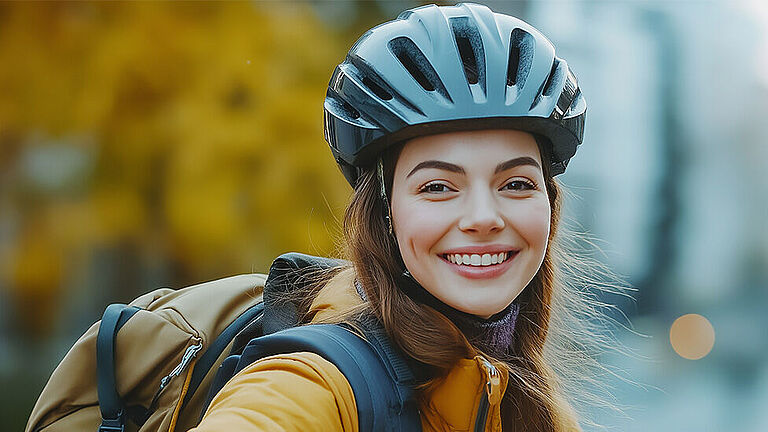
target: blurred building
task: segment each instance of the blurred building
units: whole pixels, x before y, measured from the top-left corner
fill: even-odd
[[[768,132],[759,119],[768,107],[765,66],[768,55],[765,7],[756,3],[708,2],[531,2],[528,19],[549,36],[577,74],[589,104],[585,142],[562,179],[575,195],[568,208],[580,228],[600,240],[596,243],[605,253],[602,259],[638,289],[637,303],[614,299],[631,318],[638,331],[652,337],[646,341],[627,333],[623,339],[649,359],[614,358],[627,372],[627,376],[650,389],[618,382],[618,401],[634,406],[626,410],[633,419],[604,419],[605,424],[624,431],[639,430],[761,431],[766,428],[766,416],[761,408],[768,396],[766,383],[768,340],[765,336],[768,275],[768,244],[765,223],[768,212],[768,178],[765,174]],[[713,351],[699,361],[680,359],[669,346],[669,327],[676,317],[692,312],[709,318],[717,334]]]

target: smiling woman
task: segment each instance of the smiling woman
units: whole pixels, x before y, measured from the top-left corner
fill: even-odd
[[[362,326],[361,316],[372,318],[413,370],[422,430],[580,431],[578,419],[544,350],[561,285],[557,277],[556,235],[560,212],[558,186],[553,176],[563,172],[582,139],[586,104],[573,74],[548,40],[529,24],[479,5],[463,4],[449,7],[426,6],[403,12],[396,20],[375,27],[360,38],[331,77],[325,101],[325,132],[333,155],[355,192],[343,218],[348,265],[319,281],[319,288],[305,299],[307,320]],[[279,430],[357,430],[357,421],[339,413],[357,412],[346,378],[331,362],[298,354],[281,356],[283,364],[258,362],[234,377],[212,403],[197,431],[219,430],[224,425],[268,429],[267,424],[280,424]],[[297,389],[316,390],[322,388],[311,407],[291,397]],[[295,411],[261,394],[259,388],[283,395]],[[286,360],[305,364],[310,370],[286,368]],[[322,426],[305,420],[326,418]]]
[[[563,172],[582,141],[586,104],[576,79],[549,41],[530,24],[479,5],[462,4],[448,7],[426,6],[403,12],[397,19],[371,29],[357,41],[331,78],[325,100],[325,135],[338,165],[354,191],[343,222],[347,264],[317,277],[317,285],[298,302],[305,323],[342,323],[373,344],[383,333],[386,345],[407,359],[395,369],[395,376],[407,369],[414,378],[408,384],[417,397],[398,400],[395,419],[417,412],[417,423],[400,429],[498,431],[578,431],[580,419],[569,400],[560,371],[592,360],[574,347],[584,343],[575,337],[585,324],[575,316],[593,317],[586,294],[570,292],[561,277],[561,267],[579,265],[561,254],[558,233],[561,194],[555,176]],[[361,394],[352,391],[348,377],[333,362],[306,351],[263,358],[234,376],[213,400],[197,432],[227,429],[254,430],[359,430]]]

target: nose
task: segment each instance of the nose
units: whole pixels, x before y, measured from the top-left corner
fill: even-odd
[[[499,205],[492,192],[488,191],[474,191],[469,194],[465,208],[466,210],[459,221],[458,227],[462,231],[479,235],[486,235],[500,231],[504,228],[505,224]]]

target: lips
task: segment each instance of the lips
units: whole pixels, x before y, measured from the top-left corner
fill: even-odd
[[[497,262],[493,263],[493,254],[464,254],[452,253],[439,255],[444,262],[449,266],[451,270],[464,277],[471,279],[491,279],[499,276],[509,269],[514,259],[518,254],[520,250],[509,250],[496,253],[497,258]],[[482,257],[486,255],[490,255],[491,263],[484,265]],[[464,264],[465,255],[469,260],[470,264]],[[472,265],[473,255],[475,256],[474,261],[476,264],[480,260],[479,265]],[[461,262],[458,261],[458,256],[461,256]],[[504,258],[499,262],[498,257]],[[488,258],[485,258],[485,262],[488,263]]]

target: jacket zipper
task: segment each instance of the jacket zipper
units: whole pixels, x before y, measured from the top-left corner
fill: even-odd
[[[492,390],[492,383],[491,378],[495,376],[498,372],[495,366],[489,361],[483,357],[480,357],[488,371],[485,391],[480,401],[475,422],[474,432],[484,432],[487,421],[489,406],[489,400]]]

